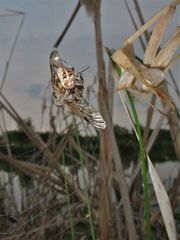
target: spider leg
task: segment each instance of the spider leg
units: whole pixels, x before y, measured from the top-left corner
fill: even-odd
[[[53,100],[54,104],[58,106],[62,106],[64,104],[64,100],[65,102],[66,100],[69,96],[70,95],[70,91],[68,88],[63,96],[62,93],[58,98],[55,93],[54,95],[53,93]]]

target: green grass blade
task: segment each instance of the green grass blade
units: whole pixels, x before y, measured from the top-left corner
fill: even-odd
[[[150,206],[149,201],[148,182],[147,171],[146,156],[145,151],[140,124],[138,117],[138,116],[133,100],[129,91],[126,91],[128,98],[132,111],[136,128],[137,133],[138,135],[138,139],[140,151],[141,167],[143,179],[143,186],[145,211],[146,213],[146,223],[148,240],[152,240],[152,233],[150,219]],[[117,72],[120,78],[121,75],[121,70],[119,66],[113,61],[112,61],[111,56],[112,54],[110,50],[106,47],[106,51],[110,58],[111,59],[113,66]]]
[[[96,240],[95,235],[94,225],[93,222],[91,209],[90,202],[91,202],[90,199],[88,192],[88,186],[86,176],[85,177],[84,164],[83,157],[81,149],[79,137],[76,121],[75,117],[73,115],[73,122],[75,130],[76,141],[78,146],[79,155],[81,167],[81,169],[83,177],[84,187],[84,191],[87,207],[88,214],[89,218],[90,228],[91,232],[92,240]]]
[[[134,118],[136,129],[139,139],[138,139],[140,150],[141,167],[143,179],[143,184],[144,198],[145,204],[146,220],[146,224],[148,236],[148,239],[150,240],[152,239],[152,235],[150,219],[150,207],[149,200],[148,183],[147,170],[146,157],[144,145],[143,141],[142,134],[138,117],[136,109],[132,98],[130,93],[127,91],[126,91],[131,107]]]

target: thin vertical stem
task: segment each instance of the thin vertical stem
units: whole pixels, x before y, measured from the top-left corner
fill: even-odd
[[[65,185],[65,189],[67,200],[68,213],[69,217],[70,226],[71,230],[71,234],[72,240],[75,240],[75,236],[73,224],[72,213],[71,215],[70,200],[68,187],[67,180],[67,176],[65,172],[64,177]],[[63,165],[65,168],[65,161],[64,152],[63,155]]]
[[[81,169],[83,177],[84,186],[84,190],[86,201],[88,213],[89,218],[90,226],[92,237],[93,240],[97,239],[95,237],[95,233],[93,223],[91,208],[90,203],[90,199],[88,193],[88,187],[87,180],[85,175],[84,166],[83,156],[81,150],[80,142],[78,132],[76,121],[74,115],[73,117],[73,122],[75,130],[76,141],[78,146],[79,157],[80,159]]]
[[[130,103],[134,118],[136,127],[136,130],[138,134],[139,139],[138,139],[140,150],[141,167],[143,179],[143,188],[145,205],[146,219],[146,224],[148,236],[148,240],[150,240],[152,239],[152,235],[150,219],[150,212],[149,197],[148,186],[147,167],[146,162],[145,151],[142,134],[138,117],[136,109],[134,103],[130,94],[127,90],[126,92],[128,97],[128,99]]]
[[[102,148],[102,152],[100,164],[101,177],[100,188],[103,189],[101,197],[102,201],[101,200],[100,223],[100,229],[101,233],[100,240],[108,240],[112,238],[112,223],[111,200],[111,193],[110,195],[111,182],[108,180],[111,179],[112,169],[112,159],[110,153],[110,142],[111,140],[108,135],[108,131],[109,130],[105,129],[100,132],[100,139]],[[97,64],[98,78],[99,85],[98,90],[98,99],[99,109],[107,123],[106,114],[104,111],[107,108],[109,112],[108,105],[108,97],[107,99],[108,91],[106,81],[105,66],[103,56],[103,45],[101,25],[101,16],[100,12],[101,8],[101,0],[94,0],[95,4],[94,13],[94,27],[95,31],[96,51]]]
[[[72,23],[79,10],[81,6],[80,0],[79,0],[69,20],[63,31],[60,35],[59,37],[54,44],[53,47],[56,48],[59,46],[64,37]]]

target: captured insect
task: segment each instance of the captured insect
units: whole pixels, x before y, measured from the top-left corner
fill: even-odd
[[[61,59],[57,50],[53,50],[50,55],[50,60],[51,80],[53,92],[53,101],[56,106],[60,106],[65,105],[69,108],[69,110],[73,112],[86,121],[91,124],[96,128],[104,129],[106,127],[106,123],[100,113],[85,100],[83,96],[84,84],[84,80],[81,73],[77,73],[72,66],[68,65],[65,61]]]
[[[111,57],[114,62],[124,71],[119,82],[118,81],[117,91],[125,89],[131,92],[134,96],[139,98],[144,99],[151,93],[158,97],[163,104],[169,108],[163,112],[155,107],[159,112],[165,115],[174,114],[176,111],[176,106],[174,102],[169,95],[167,91],[166,83],[165,79],[166,79],[165,73],[169,70],[172,65],[178,61],[179,55],[174,56],[179,46],[180,42],[180,27],[178,27],[171,36],[169,40],[162,46],[161,41],[168,26],[168,24],[173,15],[175,11],[177,6],[180,2],[179,0],[172,2],[142,26],[131,36],[125,40],[123,46],[113,53]],[[145,50],[144,57],[143,61],[137,61],[136,52],[133,43],[154,23],[156,23],[147,43],[147,46]]]

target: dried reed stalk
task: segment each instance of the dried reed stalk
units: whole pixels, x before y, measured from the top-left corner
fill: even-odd
[[[47,160],[48,161],[50,165],[55,163],[56,162],[56,158],[54,157],[53,153],[51,153],[47,146],[36,132],[25,123],[12,106],[2,94],[1,95],[1,96],[9,107],[9,110],[7,107],[1,100],[0,103],[1,105],[5,110],[18,124],[25,133],[31,140],[36,147],[37,147]],[[73,180],[73,178],[70,174],[67,180],[67,181],[70,191],[75,192],[76,198],[84,202],[84,197],[82,193],[77,187]],[[58,171],[60,176],[64,178],[64,172],[59,164],[56,164],[57,171]]]

